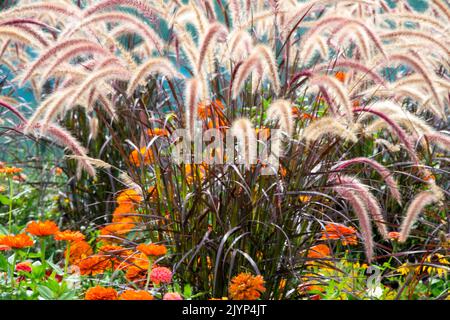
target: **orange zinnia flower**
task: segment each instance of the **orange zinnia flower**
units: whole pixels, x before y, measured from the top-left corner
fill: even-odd
[[[22,172],[23,169],[14,167],[3,167],[5,168],[0,168],[0,174],[4,174],[11,175],[16,174]]]
[[[81,232],[77,231],[66,230],[64,231],[59,231],[55,233],[54,238],[55,240],[60,241],[67,241],[74,242],[81,241],[85,239],[85,237]]]
[[[128,216],[136,214],[136,210],[133,203],[122,203],[114,210],[113,215],[112,222],[116,222]]]
[[[151,243],[152,244],[142,244],[138,245],[136,249],[141,252],[148,256],[162,256],[166,254],[167,252],[167,248],[163,245],[159,245]]]
[[[211,103],[205,102],[200,102],[198,105],[197,110],[198,116],[201,120],[205,120],[213,115],[213,113],[219,114],[223,111],[224,107],[221,101],[220,100],[216,100],[213,102],[209,102]]]
[[[308,253],[307,257],[313,259],[321,259],[326,258],[331,256],[331,252],[330,248],[326,245],[324,244],[321,244],[311,247]]]
[[[357,245],[356,230],[352,227],[348,227],[338,224],[330,223],[325,226],[325,230],[322,231],[322,235],[321,240],[340,239],[343,245]]]
[[[335,78],[340,81],[343,82],[345,81],[346,76],[345,72],[341,71],[339,71],[335,73]]]
[[[133,254],[133,252],[120,246],[116,245],[104,245],[99,248],[99,253],[103,256],[108,257],[116,270],[118,269],[122,269],[129,266],[129,265],[128,261]]]
[[[240,273],[231,280],[229,287],[229,294],[231,299],[236,300],[255,300],[260,298],[261,294],[267,290],[264,286],[264,278],[260,275],[254,276],[249,273]]]
[[[123,205],[125,204],[130,205],[142,202],[143,198],[141,194],[137,191],[133,189],[127,189],[121,192],[120,192],[116,199],[116,200],[119,205]]]
[[[53,221],[49,220],[45,221],[33,221],[29,223],[26,229],[27,232],[33,235],[38,236],[46,236],[53,235],[57,232],[59,231],[58,226]]]
[[[398,240],[400,236],[400,233],[398,232],[389,232],[388,235],[389,239],[394,240]]]
[[[100,286],[96,286],[88,289],[85,295],[85,300],[117,300],[118,298],[118,293],[112,288],[107,288]]]
[[[146,147],[142,147],[139,152],[137,150],[133,150],[130,155],[129,160],[132,164],[136,166],[140,166],[142,160],[145,165],[149,165],[153,163],[154,161],[154,156],[151,148],[147,149]]]
[[[141,282],[145,282],[147,277],[148,270],[150,265],[148,259],[144,256],[145,257],[140,257],[133,260],[134,264],[129,266],[127,270],[125,275],[126,279],[135,283]]]
[[[89,257],[88,257],[80,261],[79,260],[78,266],[80,270],[80,274],[83,275],[93,275],[102,274],[106,271],[112,268],[112,266],[111,261],[107,258],[103,256],[99,255],[94,255]]]
[[[119,236],[128,234],[135,226],[134,220],[130,218],[122,218],[122,219],[107,225],[104,227],[100,229],[100,235],[114,235]]]
[[[23,233],[22,234],[14,235],[10,235],[0,236],[0,246],[1,246],[6,249],[19,249],[32,246],[33,244],[33,240],[27,235]]]
[[[71,245],[69,255],[69,263],[72,264],[77,264],[80,260],[84,259],[93,254],[93,251],[90,245],[85,241],[77,241]],[[67,254],[67,249],[64,253],[64,256],[68,255]]]
[[[141,290],[125,290],[124,293],[123,291],[119,297],[119,300],[153,300],[153,297],[149,292]]]
[[[162,136],[166,137],[169,136],[169,131],[165,129],[157,128],[152,128],[154,129],[149,129],[147,130],[147,134],[152,137],[153,136]]]

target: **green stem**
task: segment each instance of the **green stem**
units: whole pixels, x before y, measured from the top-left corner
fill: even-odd
[[[65,257],[64,274],[64,279],[66,278],[67,274],[68,267],[70,254],[71,244],[70,240],[67,245],[66,253]]]
[[[9,192],[10,190],[9,197],[9,228],[8,230],[11,235],[12,232],[12,218],[13,200],[13,181],[11,177],[9,177]]]
[[[149,290],[148,289],[149,284],[150,280],[151,265],[150,261],[151,262],[149,259],[149,263],[147,273],[147,278],[145,287],[145,291]]]
[[[10,280],[11,284],[11,288],[14,288],[15,283],[14,280],[14,274],[15,270],[16,258],[17,252],[14,252],[12,263],[11,269]]]
[[[45,255],[46,248],[45,245],[45,237],[40,237],[41,254],[41,262],[44,267],[44,271],[45,269],[46,262]]]

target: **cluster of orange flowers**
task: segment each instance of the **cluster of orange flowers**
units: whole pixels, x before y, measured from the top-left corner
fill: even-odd
[[[134,229],[135,227],[136,218],[132,216],[137,214],[137,207],[143,200],[143,196],[137,191],[133,189],[126,189],[120,193],[116,198],[117,206],[113,213],[112,223],[111,223],[100,229],[100,234],[104,236],[111,236],[122,237],[126,235]]]
[[[12,175],[17,174],[22,172],[22,170],[21,168],[11,167],[0,167],[0,174]]]
[[[231,299],[236,300],[256,300],[260,298],[261,294],[267,290],[264,286],[264,278],[260,275],[254,276],[249,273],[240,273],[232,279],[229,288],[229,294]]]
[[[323,244],[319,244],[314,246],[309,249],[307,257],[311,259],[325,259],[330,257],[331,255],[331,250],[327,245]]]
[[[224,112],[224,107],[223,103],[219,100],[214,100],[216,101],[208,102],[204,101],[199,103],[197,107],[197,113],[200,120],[207,121],[206,125],[208,129],[216,128],[224,129],[227,127],[228,123],[225,117]]]
[[[347,227],[343,225],[339,224],[330,223],[325,226],[325,230],[322,231],[322,236],[319,240],[341,240],[342,245],[357,245],[358,244],[356,233],[356,229],[352,227]]]

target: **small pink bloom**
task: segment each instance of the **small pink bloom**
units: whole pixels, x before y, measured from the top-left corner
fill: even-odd
[[[156,284],[165,283],[170,283],[172,279],[172,274],[171,270],[165,267],[156,267],[151,270],[150,277],[151,281]]]
[[[32,270],[30,263],[31,262],[23,262],[16,264],[15,269],[17,271],[31,272]]]
[[[181,295],[175,292],[170,292],[166,293],[163,297],[163,300],[182,300],[184,299],[180,296]]]

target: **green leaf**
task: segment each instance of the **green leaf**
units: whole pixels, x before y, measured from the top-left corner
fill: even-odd
[[[0,270],[7,271],[8,269],[8,261],[1,253],[0,255]]]
[[[187,283],[184,287],[184,291],[183,295],[187,298],[190,298],[192,294],[192,289],[190,285],[188,284]]]
[[[3,195],[0,195],[0,203],[2,203],[4,205],[9,205],[11,204],[11,200],[10,198]]]
[[[50,261],[47,260],[47,263],[51,266],[53,270],[55,270],[58,275],[64,275],[64,271],[58,266]]]
[[[51,289],[47,287],[42,285],[38,285],[37,287],[38,293],[39,291],[40,296],[46,300],[52,300],[54,299],[54,295]]]

